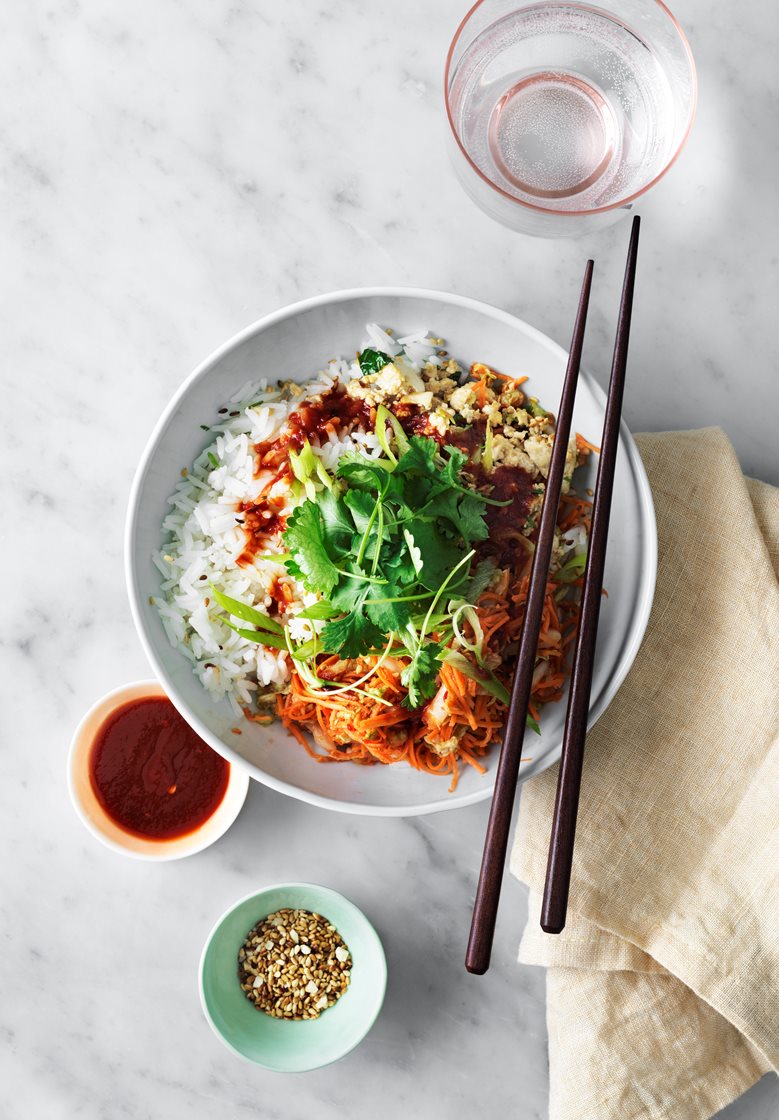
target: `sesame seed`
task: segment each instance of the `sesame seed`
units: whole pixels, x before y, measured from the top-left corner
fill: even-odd
[[[273,1017],[293,1019],[315,1019],[342,996],[350,984],[351,956],[336,928],[321,915],[302,910],[284,909],[268,916],[249,931],[238,953],[238,982],[245,996],[258,1009]]]

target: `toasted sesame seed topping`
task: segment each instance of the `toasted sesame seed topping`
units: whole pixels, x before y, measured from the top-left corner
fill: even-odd
[[[349,986],[352,960],[349,951],[335,927],[321,915],[303,910],[284,909],[266,917],[249,932],[238,954],[238,978],[244,994],[256,1008],[273,1017],[293,1019],[317,1019],[322,1011],[336,1002]]]

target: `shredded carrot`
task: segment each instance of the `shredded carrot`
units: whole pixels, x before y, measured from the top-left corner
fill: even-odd
[[[523,384],[529,379],[527,375],[516,377],[511,376],[494,369],[490,369],[493,375],[512,386],[519,386]]]
[[[578,450],[598,453],[600,452],[600,448],[587,440],[578,432],[576,434],[576,445]]]
[[[506,705],[448,662],[440,664],[437,695],[421,708],[413,711],[403,705],[408,693],[400,678],[409,658],[395,655],[379,666],[375,656],[350,659],[319,655],[315,662],[318,678],[338,686],[354,685],[372,669],[376,670],[367,687],[345,692],[312,691],[293,666],[289,690],[277,697],[277,712],[283,724],[317,763],[350,762],[360,765],[390,765],[403,761],[418,771],[449,776],[451,791],[457,786],[461,764],[485,773],[484,758],[500,738],[507,711]],[[505,529],[501,536],[503,578],[480,596],[476,608],[482,636],[484,659],[502,685],[509,691],[513,674],[513,658],[505,652],[516,648],[524,619],[533,546],[521,530]],[[564,584],[551,575],[547,582],[528,714],[538,721],[542,706],[561,699],[569,674],[568,663],[580,616],[575,594],[583,578]],[[492,379],[500,379],[504,390],[522,385],[528,377],[511,377],[476,362],[471,368],[475,400],[482,409],[487,403]],[[579,524],[590,530],[592,502],[569,493],[561,498],[557,527],[563,532]],[[278,467],[272,448],[259,444],[262,469]],[[578,462],[599,449],[577,433]],[[292,593],[282,583],[274,597],[282,600]],[[268,714],[252,716],[248,717],[266,723]],[[506,550],[514,559],[508,564],[505,559]],[[461,624],[474,630],[467,620]]]
[[[317,762],[352,762],[361,765],[390,765],[402,760],[419,771],[450,776],[450,790],[457,786],[461,763],[485,773],[482,760],[499,737],[505,721],[506,706],[446,661],[439,671],[439,693],[444,699],[442,719],[431,719],[431,703],[414,712],[402,705],[407,693],[400,678],[408,658],[395,657],[378,668],[371,684],[380,690],[382,702],[364,691],[315,696],[293,668],[290,690],[277,698],[278,713],[285,726]],[[568,677],[568,658],[578,625],[579,603],[568,593],[582,583],[562,584],[552,574],[547,581],[529,714],[538,721],[542,705],[561,699]],[[517,644],[523,623],[529,580],[530,558],[528,554],[521,573],[484,592],[476,605],[487,657],[497,665],[496,675],[509,690],[514,665],[505,660],[505,647]],[[319,657],[316,670],[320,678],[342,685],[354,684],[378,660],[374,656],[343,661],[337,656]],[[589,523],[590,503],[571,494],[562,498],[558,523],[563,529],[577,523]],[[313,733],[315,745],[302,732],[303,727]]]

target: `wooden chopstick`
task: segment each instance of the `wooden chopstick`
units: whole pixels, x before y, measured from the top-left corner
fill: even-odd
[[[483,974],[489,966],[522,748],[550,561],[573,412],[594,264],[591,259],[586,265],[556,425],[556,430],[529,584],[511,698],[496,776],[465,962],[468,972]]]
[[[579,626],[573,661],[569,698],[551,833],[540,927],[547,933],[559,934],[565,926],[584,753],[599,613],[601,603],[608,530],[621,418],[636,269],[640,221],[637,215],[633,221],[621,300],[592,513],[592,520],[581,605]]]

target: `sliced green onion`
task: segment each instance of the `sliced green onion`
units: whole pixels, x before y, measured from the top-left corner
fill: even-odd
[[[219,468],[219,462],[216,456],[210,451],[207,454],[208,459],[214,468]]]
[[[418,641],[420,646],[425,636],[430,620],[433,615],[434,610],[443,593],[458,570],[464,565],[469,562],[475,553],[475,549],[471,549],[450,572],[438,589],[432,603],[431,603],[424,622],[421,629]]]
[[[538,723],[529,713],[526,717],[526,726],[539,735],[541,734],[541,730]]]
[[[296,670],[314,695],[324,698],[352,691],[360,695],[367,696],[388,707],[393,707],[392,702],[359,687],[378,670],[388,655],[394,641],[394,634],[390,632],[388,644],[379,660],[362,678],[350,685],[333,688],[326,687],[333,684],[318,677],[305,661],[300,661],[296,666]],[[295,652],[289,640],[289,632],[285,631],[286,643],[285,647],[293,657]]]
[[[227,618],[223,618],[221,621],[240,636],[244,638],[262,645],[282,650],[287,650],[287,645],[283,636],[275,633],[269,633],[265,631],[256,631],[238,627]]]
[[[265,553],[259,553],[255,554],[255,559],[275,561],[280,564],[292,558],[292,552],[286,552],[277,553],[273,552],[267,552]]]
[[[396,466],[398,461],[391,449],[387,435],[386,427],[390,417],[389,411],[382,403],[377,407],[375,426],[375,434],[382,450],[387,458],[392,464],[392,470]]]
[[[441,659],[449,664],[463,675],[479,684],[484,691],[496,698],[506,705],[510,703],[510,695],[508,691],[494,675],[479,669],[475,666],[462,654],[454,650],[446,649],[441,653]]]
[[[293,650],[292,655],[295,660],[307,660],[314,656],[318,651],[319,645],[317,638],[315,637],[297,647]]]
[[[561,582],[566,583],[572,582],[583,574],[586,564],[587,555],[586,551],[569,559],[555,574],[555,578]]]
[[[488,419],[486,427],[485,440],[481,458],[482,465],[486,471],[492,471],[493,467],[493,438],[491,425]]]
[[[340,612],[327,601],[323,600],[311,605],[296,614],[295,618],[325,621],[337,616]]]
[[[283,633],[283,627],[275,620],[270,618],[264,613],[251,606],[224,594],[210,582],[211,589],[218,605],[235,617],[251,623],[268,631],[279,634]]]
[[[306,439],[299,454],[292,449],[289,450],[289,457],[290,465],[295,476],[299,481],[304,483],[309,479],[316,469],[317,461],[308,439]]]
[[[289,458],[290,466],[295,477],[298,481],[303,482],[305,481],[305,475],[303,466],[299,455],[293,449],[289,449]]]
[[[375,433],[382,449],[394,468],[398,461],[396,455],[392,452],[387,437],[386,429],[387,423],[391,426],[398,454],[402,456],[410,449],[410,443],[401,423],[395,415],[382,404],[377,407]]]
[[[542,418],[551,415],[539,403],[537,398],[530,397],[525,406],[526,411],[536,418]]]
[[[471,603],[461,603],[455,605],[450,603],[450,608],[455,607],[451,619],[451,623],[456,639],[461,646],[474,654],[479,662],[481,662],[483,651],[484,635],[476,609]],[[475,641],[471,642],[463,635],[459,627],[459,619],[461,615],[468,621],[475,635]]]
[[[321,459],[317,458],[316,463],[316,473],[319,479],[325,486],[328,490],[332,491],[334,484],[331,477],[322,463]]]
[[[405,431],[397,417],[391,411],[388,413],[390,422],[393,428],[397,448],[400,455],[405,454],[410,448],[410,443]]]

